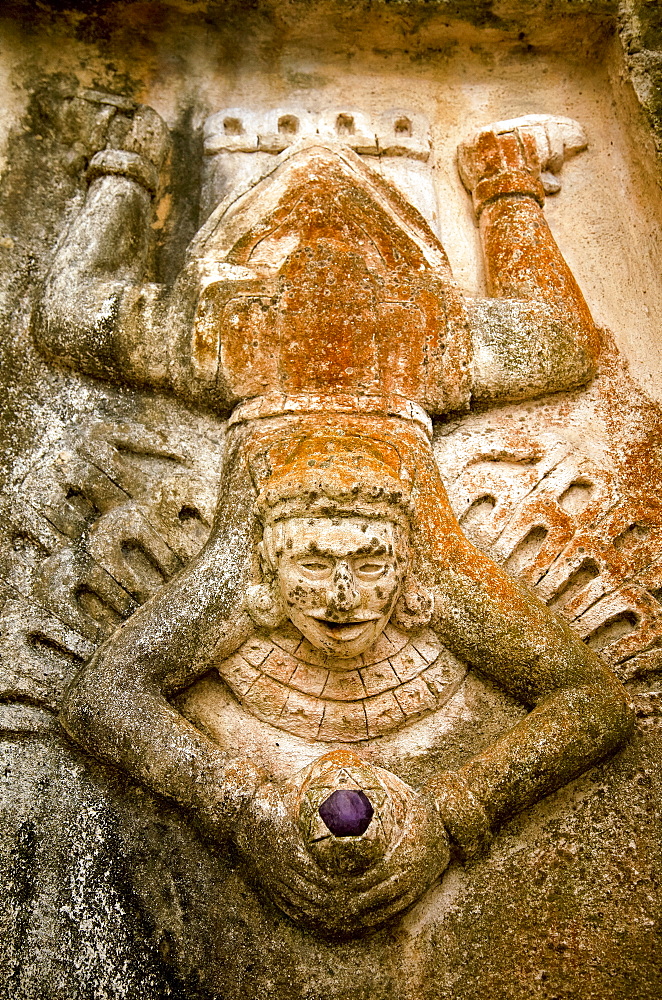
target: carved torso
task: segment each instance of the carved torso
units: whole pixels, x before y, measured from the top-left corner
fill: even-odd
[[[421,217],[350,152],[313,146],[294,155],[245,197],[213,214],[194,242],[192,253],[203,276],[191,343],[193,370],[204,381],[215,381],[217,393],[232,403],[258,396],[345,395],[412,401],[435,413],[466,406],[469,394],[469,334],[462,300],[454,281],[443,248]],[[220,263],[219,281],[212,278]]]

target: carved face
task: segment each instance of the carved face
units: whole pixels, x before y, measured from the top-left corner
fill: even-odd
[[[292,518],[279,524],[275,558],[279,586],[290,620],[314,646],[337,657],[356,657],[373,645],[388,621],[402,588],[409,564],[409,546],[403,529],[388,520],[375,520],[356,517],[336,518]]]

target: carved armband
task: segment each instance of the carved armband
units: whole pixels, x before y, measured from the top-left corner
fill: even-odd
[[[110,175],[123,176],[138,183],[152,195],[156,192],[158,181],[158,174],[155,166],[142,156],[138,154],[124,150],[108,148],[98,152],[93,156],[89,166],[87,175],[90,183],[99,176]]]
[[[542,208],[545,198],[543,186],[539,178],[535,174],[524,169],[507,169],[497,174],[481,179],[473,190],[472,194],[475,211],[478,217],[485,206],[499,197],[507,195],[511,196],[515,195],[534,198]]]

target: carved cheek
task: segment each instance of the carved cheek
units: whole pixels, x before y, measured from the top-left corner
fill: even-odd
[[[400,587],[400,580],[393,574],[389,574],[389,576],[385,582],[384,587],[384,597],[382,600],[382,606],[385,610],[392,605],[397,598]]]
[[[395,600],[401,585],[401,581],[397,575],[390,569],[382,578],[364,590],[363,597],[363,604],[375,611],[386,612]]]
[[[301,609],[306,609],[317,607],[321,599],[319,591],[320,587],[302,578],[294,576],[288,580],[284,592],[285,599],[289,604]]]

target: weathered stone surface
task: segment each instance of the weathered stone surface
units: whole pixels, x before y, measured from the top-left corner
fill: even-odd
[[[626,71],[639,104],[648,125],[659,163],[662,150],[662,18],[657,4],[639,0],[627,0],[619,6],[619,31]]]
[[[535,10],[521,3],[199,5],[130,3],[6,6],[3,25],[4,173],[0,192],[3,448],[0,566],[0,727],[5,738],[0,863],[5,874],[0,997],[147,997],[402,998],[655,997],[659,991],[659,662],[660,608],[659,416],[654,313],[659,302],[658,199],[622,109],[629,107],[613,45],[615,3],[558,1]],[[401,582],[397,616],[357,664],[316,647],[285,623],[251,553],[259,538],[246,470],[233,450],[256,418],[273,422],[272,446],[294,427],[315,439],[324,412],[332,435],[396,437],[431,489],[427,416],[469,404],[468,378],[456,376],[473,340],[473,410],[434,421],[434,452],[451,504],[428,503],[413,545],[437,566]],[[333,740],[357,737],[365,769],[358,777],[348,756],[308,782],[311,817],[335,780],[367,788],[382,826],[379,837],[317,854],[329,887],[324,917],[278,895],[290,830],[267,827],[281,803],[268,789],[255,799],[227,844],[227,818],[253,788],[253,766],[283,782],[312,766]],[[187,272],[185,249],[222,197],[259,178],[293,143],[297,127],[338,140],[343,167],[269,243],[255,227],[230,264],[257,267],[261,286],[247,290],[245,274]],[[526,597],[521,606],[507,574],[522,580],[587,643],[588,652],[560,625],[554,641],[587,665],[598,652],[627,686],[639,719],[635,739],[612,758],[573,779],[619,740],[599,742],[612,708],[565,689],[548,720],[526,714],[538,683],[521,642],[537,655],[554,619]],[[104,638],[135,637],[124,665],[111,663],[105,679],[118,711],[108,732],[86,718],[90,749],[131,770],[144,732],[165,742],[137,783],[70,744],[55,719],[64,689]],[[321,352],[348,313],[366,336],[348,369],[386,329],[380,379],[408,402],[355,390],[320,404],[320,383],[337,377],[337,397],[369,375],[306,363],[301,346],[278,355],[268,332],[255,358],[242,355],[277,302],[297,306],[281,343],[316,334]],[[435,858],[413,857],[417,879],[399,883],[411,910],[368,934],[355,897],[332,878],[364,879],[415,813]],[[232,376],[205,397],[208,357],[201,351],[198,383],[183,376],[199,287],[209,290],[197,313],[201,346],[214,334],[218,287],[230,276],[243,309],[242,336],[226,340],[220,362]],[[456,147],[491,120],[505,160],[477,199],[487,258],[485,296],[470,208],[453,163]],[[510,120],[531,113],[566,114],[585,125],[589,149],[555,176],[538,176],[525,126]],[[421,382],[413,358],[425,358],[429,386],[434,384],[435,344],[416,345],[421,325],[404,315],[417,295],[428,318],[435,309],[411,275],[419,263],[445,281],[451,316],[440,370],[453,372],[435,400]],[[551,719],[574,740],[567,757],[537,754],[533,778],[520,745],[515,794],[507,776],[491,798],[495,744],[528,718],[539,718],[538,743]],[[654,4],[621,9],[631,79],[654,124]],[[324,237],[332,240],[347,214],[355,227],[342,248],[357,264],[318,252],[315,282],[292,266],[282,287],[272,287],[294,235],[315,247],[313,216],[332,200]],[[397,187],[381,204],[385,229],[410,200],[425,218],[359,253],[360,223],[371,230],[357,160]],[[170,659],[171,726],[158,731],[158,712],[135,717],[142,656]],[[200,748],[216,740],[223,756],[214,762],[239,795],[208,809],[218,770],[181,767],[185,718],[195,725]],[[306,382],[297,398],[265,397],[241,405],[225,438],[226,413],[264,374],[264,358]],[[250,583],[254,597],[230,658],[218,657],[230,688],[207,670],[210,650],[228,639],[217,623]],[[124,205],[101,247],[72,239],[90,181],[100,220]],[[375,252],[391,245],[404,262],[392,297],[368,316],[358,291],[367,274],[375,302],[388,270]],[[525,234],[540,224],[544,192],[547,217],[597,322],[605,327],[596,379],[597,335],[583,298],[543,227],[529,243]],[[344,304],[326,327],[313,307],[329,274],[343,283]],[[330,609],[342,620],[356,584],[354,553],[334,552],[344,590]],[[42,339],[45,277],[67,251],[52,302],[66,305]],[[214,529],[223,541],[204,573],[196,560],[211,532],[225,452],[225,485]],[[88,253],[119,311],[103,310],[84,282]],[[272,476],[269,449],[248,447],[251,481],[259,491]],[[534,200],[499,199],[503,176],[534,179]],[[167,295],[184,267],[183,304],[165,316]],[[426,796],[436,795],[455,850],[449,865],[447,841]],[[442,239],[458,283],[432,255]],[[301,504],[283,477],[275,503]],[[511,625],[496,635],[493,598]],[[508,234],[519,225],[522,242],[509,257]],[[143,786],[174,793],[184,812]],[[328,168],[309,151],[302,172]],[[176,343],[173,367],[163,366],[165,342]],[[237,751],[252,767],[225,772]],[[430,623],[429,592],[444,578]],[[225,210],[225,221],[247,219],[241,206]],[[212,612],[198,625],[201,594]],[[439,789],[439,772],[459,775]],[[454,531],[454,515],[475,549]],[[30,328],[50,360],[34,350]]]

